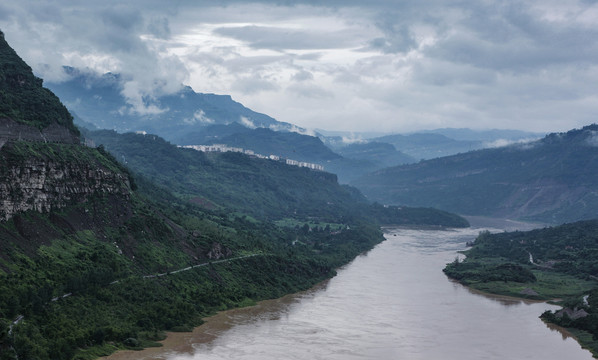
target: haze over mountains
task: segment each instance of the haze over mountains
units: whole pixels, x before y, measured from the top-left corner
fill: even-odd
[[[496,216],[556,223],[592,218],[598,208],[592,174],[595,147],[590,146],[591,140],[581,140],[570,133],[563,135],[551,135],[541,140],[539,134],[512,130],[438,129],[409,134],[392,134],[368,138],[360,134],[326,132],[327,136],[318,133],[310,136],[307,131],[250,110],[226,96],[199,94],[187,87],[175,95],[148,99],[147,107],[155,106],[164,110],[153,114],[134,113],[122,95],[118,75],[108,74],[99,77],[67,68],[67,72],[74,76],[68,82],[50,85],[72,106],[78,116],[98,127],[110,127],[122,132],[127,130],[152,131],[177,145],[220,144],[251,150],[264,155],[274,154],[286,158],[320,164],[327,171],[337,174],[340,182],[349,183],[359,188],[371,199],[385,204],[434,207],[463,214]],[[104,106],[111,110],[107,119],[101,116]],[[580,134],[589,134],[593,127],[583,128]],[[547,143],[555,137],[562,141]]]
[[[220,144],[252,150],[263,155],[275,155],[318,164],[337,174],[340,182],[347,183],[366,173],[387,167],[493,146],[497,139],[506,143],[540,135],[519,131],[474,131],[467,129],[440,129],[436,131],[402,135],[397,134],[371,138],[367,135],[329,136],[311,132],[253,111],[234,101],[228,95],[201,94],[181,85],[181,90],[173,94],[144,98],[143,104],[131,104],[127,102],[123,82],[120,75],[108,73],[101,75],[65,67],[66,81],[47,84],[67,105],[74,114],[76,123],[89,128],[112,129],[119,132],[142,131],[158,135],[178,145]]]
[[[280,122],[266,115],[255,112],[234,101],[227,95],[203,94],[194,92],[191,88],[182,85],[179,91],[158,97],[150,96],[143,97],[142,104],[131,104],[123,94],[126,90],[120,75],[109,73],[101,75],[83,72],[66,66],[64,69],[69,81],[45,84],[61,98],[69,109],[73,111],[84,120],[93,124],[99,128],[116,130],[120,132],[135,131],[145,131],[159,135],[178,144],[180,136],[189,136],[189,131],[212,125],[227,125],[237,122],[249,128],[261,127],[283,129],[291,129],[292,125]]]

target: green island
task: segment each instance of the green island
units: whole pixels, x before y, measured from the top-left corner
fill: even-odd
[[[598,358],[598,255],[598,220],[589,220],[529,231],[518,231],[492,234],[486,231],[479,234],[471,248],[463,252],[467,257],[463,260],[457,258],[443,270],[446,275],[471,288],[489,293],[534,300],[548,300],[562,306],[562,310],[554,312],[548,311],[540,316],[545,321],[565,328],[575,336],[583,347],[591,351]]]

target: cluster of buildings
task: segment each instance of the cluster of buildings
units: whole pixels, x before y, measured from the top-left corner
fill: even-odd
[[[195,150],[205,152],[233,152],[242,153],[251,156],[263,159],[269,159],[275,161],[280,161],[284,162],[288,165],[303,167],[305,167],[313,170],[324,171],[324,167],[322,165],[294,160],[290,159],[284,159],[279,156],[275,155],[271,155],[267,156],[259,154],[257,154],[252,150],[245,149],[236,147],[230,147],[224,144],[215,144],[211,145],[191,145],[181,146],[181,147],[194,149]]]

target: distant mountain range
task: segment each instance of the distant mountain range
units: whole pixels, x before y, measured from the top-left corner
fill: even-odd
[[[88,129],[110,129],[121,133],[138,131],[157,135],[175,144],[182,145],[197,145],[220,144],[252,150],[259,154],[274,155],[321,165],[328,171],[337,174],[340,182],[348,183],[370,172],[397,165],[413,163],[420,160],[440,157],[507,143],[540,135],[520,131],[500,130],[476,131],[468,129],[443,129],[404,135],[398,134],[379,136],[380,133],[357,134],[361,141],[347,141],[356,134],[319,130],[317,137],[308,135],[306,130],[251,110],[226,95],[221,95],[197,93],[187,86],[181,86],[181,90],[173,94],[143,98],[143,106],[154,111],[140,112],[124,97],[125,78],[118,74],[108,73],[100,75],[66,66],[64,70],[68,80],[63,82],[50,82],[46,85],[59,96],[73,114],[75,123]]]
[[[385,136],[372,139],[372,141],[387,143],[391,144],[404,153],[418,160],[436,158],[469,151],[480,149],[485,147],[483,141],[463,140],[456,140],[440,134],[434,133],[414,133],[416,134],[404,135],[398,134]]]
[[[594,218],[598,212],[598,125],[591,125],[578,130],[572,130],[566,133],[550,134],[540,140],[498,148],[481,150],[380,170],[352,182],[371,199],[382,203],[411,206],[428,206],[468,215],[482,215],[533,220],[551,223],[559,223]]]
[[[180,91],[170,94],[143,98],[143,106],[153,111],[140,112],[122,95],[125,82],[120,74],[107,73],[102,75],[83,71],[70,67],[65,67],[64,70],[69,80],[61,82],[47,82],[46,86],[50,89],[74,112],[83,120],[101,129],[110,129],[122,132],[144,131],[159,135],[178,144],[180,139],[211,125],[227,125],[237,123],[249,128],[262,127],[286,130],[293,128],[290,124],[277,121],[269,116],[250,110],[227,95],[197,93],[187,86],[181,86]]]

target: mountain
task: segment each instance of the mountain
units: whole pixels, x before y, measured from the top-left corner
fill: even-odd
[[[80,145],[80,134],[67,110],[8,45],[0,31],[0,129],[0,356],[4,359],[93,359],[123,348],[134,349],[157,345],[165,330],[186,331],[202,323],[202,318],[214,312],[302,290],[334,275],[334,270],[384,239],[374,217],[364,217],[370,205],[385,222],[412,224],[445,224],[468,225],[462,218],[436,210],[391,208],[368,204],[356,189],[338,185],[335,175],[233,153],[205,154],[177,147],[154,135],[121,134],[111,131],[98,131],[108,145],[95,147]],[[121,162],[106,150],[109,145]]]
[[[540,138],[541,134],[514,130],[503,130],[499,129],[483,130],[475,130],[464,128],[459,129],[453,128],[443,128],[445,129],[423,130],[409,134],[398,134],[381,136],[368,140],[370,141],[383,142],[394,145],[396,149],[416,159],[430,159],[452,155],[485,148],[504,146],[512,143],[529,141]]]
[[[257,218],[280,220],[286,218],[321,218],[328,221],[358,214],[358,202],[367,203],[364,197],[354,191],[339,185],[334,174],[287,165],[283,162],[256,158],[233,152],[220,153],[216,152],[208,153],[178,147],[155,135],[146,135],[130,133],[121,134],[108,130],[86,132],[86,135],[96,143],[102,145],[134,171],[171,191],[187,201],[212,209],[235,209]]]
[[[285,162],[259,158],[239,153],[202,152],[173,145],[155,135],[126,133],[122,134],[107,130],[85,131],[85,136],[102,145],[135,172],[163,187],[169,189],[181,199],[208,209],[225,209],[238,211],[258,219],[288,222],[315,220],[321,222],[337,222],[352,219],[363,221],[367,220],[387,224],[399,224],[439,225],[453,227],[468,226],[464,219],[432,209],[386,208],[368,202],[356,188],[338,184],[336,175],[295,166],[289,166]]]
[[[598,125],[590,125],[582,129],[572,130],[566,133],[550,134],[541,140],[499,148],[480,150],[377,171],[353,182],[368,198],[385,203],[410,206],[429,206],[461,214],[495,216],[558,223],[594,218],[598,208],[598,184],[595,179],[598,172],[598,144],[597,137]]]
[[[141,104],[132,105],[123,94],[126,81],[120,74],[107,73],[102,75],[83,71],[70,67],[64,67],[67,81],[59,82],[48,82],[47,86],[60,97],[70,110],[75,112],[84,120],[101,129],[113,129],[120,132],[141,131],[157,134],[168,140],[176,142],[192,133],[211,125],[226,125],[238,123],[248,127],[271,127],[284,130],[292,128],[290,124],[279,122],[269,116],[252,111],[234,100],[228,95],[221,95],[197,93],[187,86],[182,86],[176,93],[142,97]]]
[[[415,159],[403,153],[396,150],[393,145],[385,143],[369,142],[367,143],[357,143],[337,148],[336,152],[343,157],[341,158],[330,160],[323,164],[326,170],[337,174],[341,183],[348,183],[368,173],[385,168],[402,164],[415,162]]]
[[[5,41],[4,34],[0,31],[0,65],[1,71],[0,94],[2,95],[0,105],[0,135],[4,139],[23,139],[55,141],[66,143],[78,143],[79,132],[72,122],[72,117],[64,106],[59,102],[57,97],[50,91],[42,86],[43,80],[33,75],[31,68],[27,65]]]

